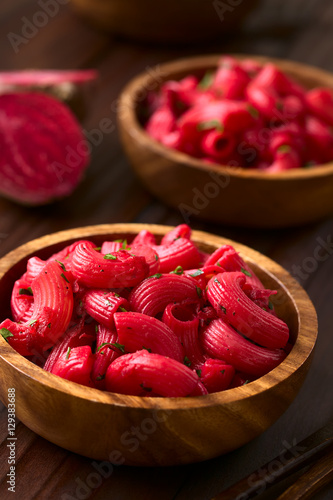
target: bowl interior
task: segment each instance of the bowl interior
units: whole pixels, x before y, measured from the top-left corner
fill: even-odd
[[[311,302],[304,291],[286,271],[268,258],[249,248],[226,239],[198,231],[193,231],[192,239],[202,250],[211,252],[223,244],[232,244],[241,254],[262,280],[267,287],[278,290],[278,295],[273,298],[278,313],[289,325],[293,347],[283,362],[270,372],[254,381],[240,387],[199,397],[175,398],[157,398],[130,396],[106,392],[76,384],[45,371],[17,353],[0,336],[0,398],[6,405],[8,387],[16,387],[17,417],[33,431],[52,442],[76,453],[100,460],[111,460],[110,450],[119,450],[126,464],[133,465],[174,465],[196,462],[226,453],[248,442],[266,429],[286,410],[301,386],[310,364],[317,333],[316,313]],[[159,239],[172,227],[140,224],[115,224],[88,227],[56,233],[27,243],[0,259],[0,299],[2,304],[0,319],[7,317],[10,312],[10,295],[14,281],[24,273],[27,259],[35,255],[45,259],[68,244],[79,239],[91,239],[98,247],[104,240],[126,238],[130,241],[142,228],[151,231]],[[148,421],[153,422],[155,431],[133,452],[122,438],[129,435],[129,430]],[[112,422],[106,433],[105,424]]]
[[[0,313],[0,320],[11,317],[10,304],[10,294],[15,281],[25,272],[28,259],[34,255],[44,260],[78,239],[91,239],[98,247],[107,239],[125,239],[130,243],[134,237],[141,228],[147,228],[155,234],[158,243],[161,239],[164,233],[173,228],[166,226],[158,226],[135,224],[126,225],[94,226],[86,228],[79,228],[77,236],[71,236],[71,231],[56,233],[50,237],[45,237],[32,241],[7,255],[0,262],[0,299],[2,306]],[[192,239],[202,251],[211,253],[222,244],[231,244],[236,248],[268,289],[277,290],[277,294],[270,298],[274,305],[278,316],[285,320],[290,330],[290,343],[295,344],[299,336],[300,330],[300,310],[291,291],[298,288],[297,292],[305,293],[283,269],[274,262],[251,249],[227,239],[216,237],[207,233],[193,231]],[[309,315],[313,317],[313,311],[309,311]]]
[[[221,164],[208,163],[168,147],[152,139],[145,131],[144,126],[149,116],[149,94],[158,92],[163,84],[169,80],[179,80],[191,74],[201,78],[208,72],[215,70],[222,55],[208,55],[177,60],[157,66],[154,71],[143,73],[130,82],[122,94],[118,113],[120,122],[124,121],[135,139],[140,141],[144,146],[173,161],[187,164],[192,167],[219,173],[228,172],[228,175],[245,177],[274,179],[328,175],[333,173],[333,162],[318,166],[301,169],[295,169],[274,173],[268,175],[255,169],[236,168]],[[262,65],[271,62],[291,77],[298,83],[309,89],[316,87],[333,87],[333,74],[319,68],[306,65],[298,62],[266,57],[241,54],[232,54],[237,60],[252,59]]]

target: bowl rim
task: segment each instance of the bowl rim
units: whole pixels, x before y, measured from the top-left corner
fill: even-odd
[[[188,72],[208,69],[217,66],[219,59],[224,56],[231,56],[239,60],[252,59],[260,64],[272,62],[285,71],[295,72],[301,72],[312,79],[327,80],[331,82],[324,85],[333,87],[333,74],[323,69],[296,61],[257,55],[236,53],[228,54],[221,53],[180,58],[157,65],[139,74],[129,81],[120,94],[117,115],[118,122],[123,125],[132,138],[139,142],[146,148],[170,161],[185,165],[207,172],[212,172],[230,177],[263,180],[270,182],[278,181],[286,182],[290,179],[306,179],[326,176],[333,173],[333,161],[321,165],[304,168],[298,168],[268,174],[254,169],[247,169],[243,167],[235,167],[210,163],[194,158],[187,154],[168,147],[151,138],[139,122],[136,111],[139,94],[147,95],[156,80],[155,75],[161,73],[161,82],[166,81],[172,75],[184,71],[184,67],[188,66]]]
[[[148,397],[132,396],[108,392],[84,386],[61,378],[38,367],[17,352],[0,336],[0,359],[27,377],[53,390],[91,402],[124,407],[158,410],[196,409],[235,402],[269,390],[282,382],[300,369],[312,354],[317,338],[317,317],[315,309],[310,299],[305,291],[287,271],[271,259],[251,248],[226,238],[201,231],[192,230],[192,238],[194,242],[202,241],[207,246],[217,247],[223,244],[231,244],[246,258],[247,262],[255,264],[278,283],[291,300],[298,316],[299,327],[298,336],[293,348],[284,360],[275,368],[265,375],[245,385],[216,393],[201,396],[169,398],[165,397]],[[112,235],[128,234],[133,236],[143,229],[148,230],[158,236],[162,236],[174,226],[150,224],[124,223],[126,224],[105,224],[83,227],[61,231],[32,240],[11,251],[0,259],[0,284],[3,277],[13,266],[43,250],[56,244],[70,242],[74,240]],[[80,235],[76,233],[80,228]],[[261,260],[260,266],[257,259]]]

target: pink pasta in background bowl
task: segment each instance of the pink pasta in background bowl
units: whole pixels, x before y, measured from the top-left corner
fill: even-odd
[[[333,122],[333,76],[325,71],[294,62],[255,56],[203,56],[175,61],[157,66],[158,79],[145,72],[129,83],[122,93],[118,113],[121,136],[125,150],[136,172],[150,191],[181,212],[187,222],[196,217],[230,224],[253,227],[279,227],[300,224],[322,217],[333,211],[333,200],[330,195],[333,185],[333,137],[331,129]]]
[[[59,233],[30,242],[0,260],[0,296],[3,306],[0,328],[0,350],[1,398],[6,404],[7,387],[15,387],[18,415],[30,428],[58,445],[94,458],[109,459],[114,449],[118,450],[124,462],[139,465],[164,465],[197,461],[226,452],[250,440],[271,424],[287,407],[295,395],[307,371],[316,337],[316,318],[313,306],[302,289],[282,268],[254,251],[233,242],[204,233],[193,231],[185,224],[172,228],[168,227],[132,224],[80,228]],[[132,428],[148,421],[154,428],[154,434],[135,451],[129,445]],[[255,407],[257,416],[255,425],[250,415]]]

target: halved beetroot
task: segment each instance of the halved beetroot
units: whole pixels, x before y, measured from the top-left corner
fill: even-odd
[[[0,194],[21,203],[33,205],[45,204],[53,200],[71,194],[81,178],[90,158],[89,147],[77,121],[69,109],[63,103],[45,94],[36,92],[21,92],[0,95],[0,147],[2,154],[0,160]]]

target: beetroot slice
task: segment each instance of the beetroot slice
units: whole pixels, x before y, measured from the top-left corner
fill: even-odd
[[[68,82],[77,84],[86,82],[96,80],[98,76],[98,71],[90,69],[92,70],[80,70],[76,71],[68,70],[26,70],[18,71],[0,72],[0,88],[18,86],[50,86]]]
[[[61,102],[47,95],[36,92],[20,92],[0,95],[0,146],[2,154],[0,160],[0,194],[19,202],[34,205],[43,204],[70,194],[79,182],[90,158],[88,146],[78,123],[69,109]]]

